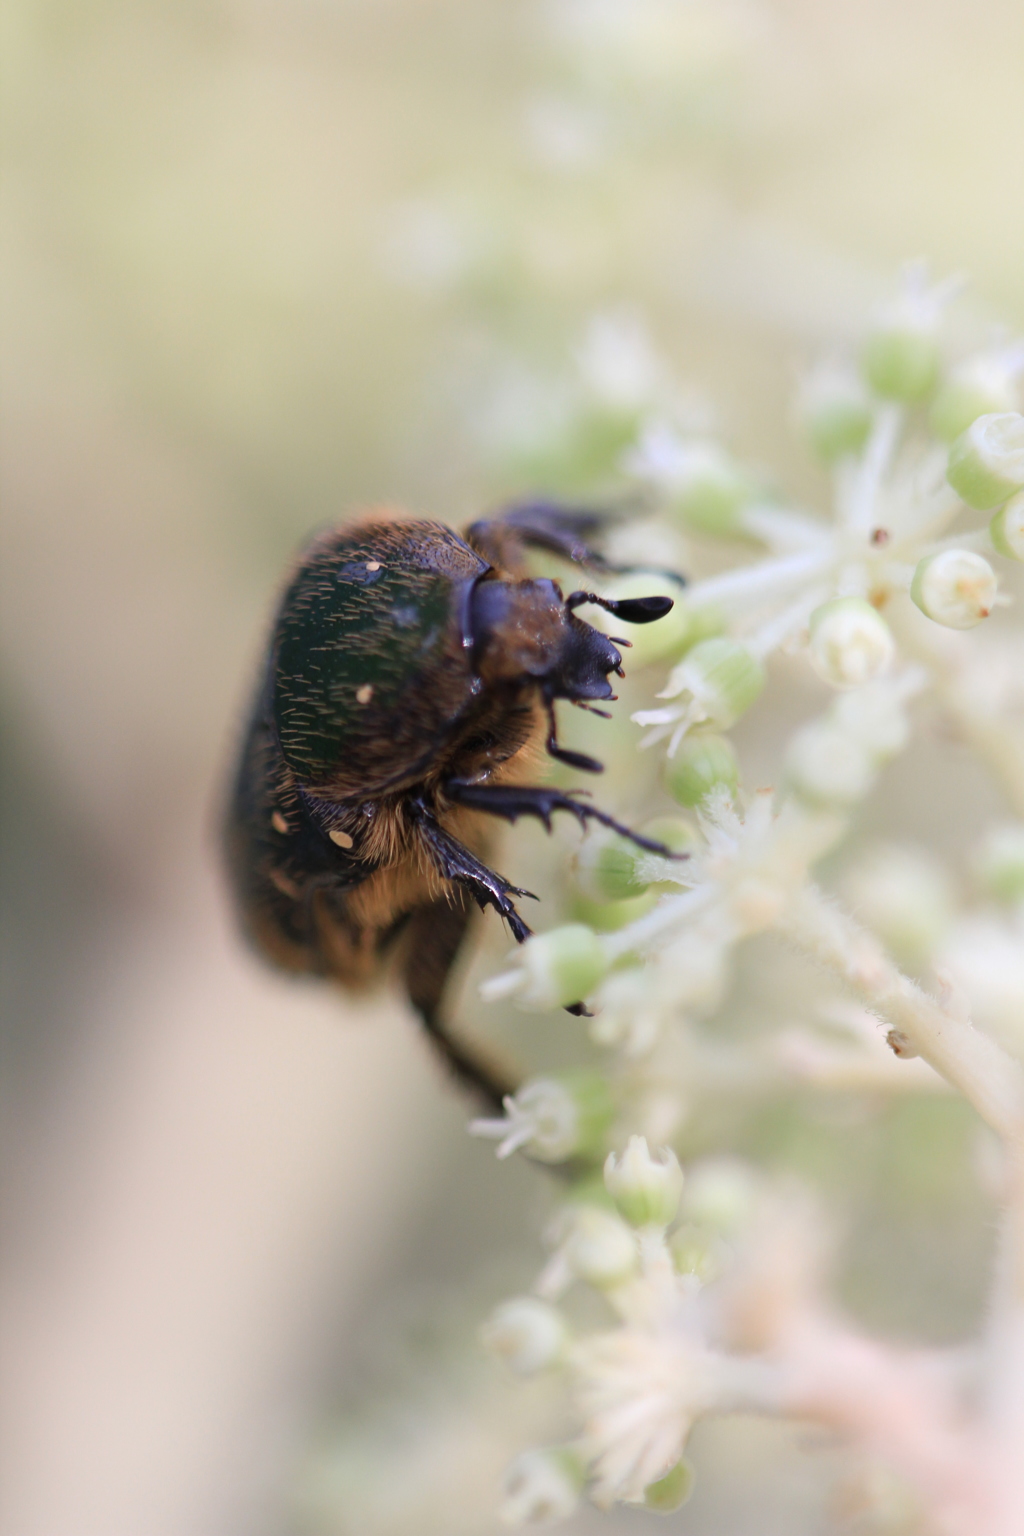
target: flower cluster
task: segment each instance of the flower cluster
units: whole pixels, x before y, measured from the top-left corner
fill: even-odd
[[[1024,556],[1024,417],[1018,412],[1024,348],[1000,342],[950,362],[943,318],[951,294],[911,269],[900,294],[869,326],[857,359],[832,361],[804,382],[798,412],[810,446],[831,473],[831,516],[794,509],[708,438],[684,429],[665,366],[653,367],[618,467],[655,502],[616,534],[615,557],[638,568],[606,583],[608,597],[649,590],[667,549],[685,547],[705,566],[731,548],[739,559],[692,582],[667,621],[639,637],[631,661],[662,672],[656,699],[633,714],[644,750],[663,746],[662,789],[674,809],[643,823],[675,856],[654,855],[605,830],[588,834],[574,862],[575,919],[531,939],[481,988],[484,999],[536,1011],[586,1001],[598,1064],[533,1079],[506,1101],[504,1117],[473,1122],[473,1133],[571,1171],[577,1181],[549,1230],[551,1253],[531,1295],[501,1305],[485,1329],[485,1340],[516,1372],[562,1372],[579,1431],[567,1444],[527,1454],[511,1471],[502,1514],[511,1523],[562,1518],[583,1498],[672,1509],[688,1495],[694,1474],[683,1453],[698,1417],[747,1409],[821,1424],[838,1433],[881,1488],[899,1487],[906,1529],[1005,1536],[1024,1525],[1011,1422],[1024,1402],[1024,1027],[1024,822],[1005,819],[987,832],[975,853],[976,902],[963,904],[935,855],[895,844],[866,847],[839,882],[857,917],[822,887],[819,865],[838,850],[891,763],[938,720],[969,744],[1007,794],[1010,816],[1024,817],[1024,740],[1019,632],[1001,618],[990,636],[967,636],[1006,603],[998,588]],[[884,1095],[961,1093],[999,1140],[995,1186],[1006,1208],[1002,1258],[983,1350],[896,1352],[843,1321],[825,1295],[823,1224],[805,1197],[738,1162],[702,1156],[685,1182],[675,1151],[649,1152],[648,1141],[682,1144],[694,1100],[754,1101],[841,1088]],[[790,732],[766,787],[746,787],[732,730],[783,669],[797,665],[832,692]],[[742,1042],[724,1028],[739,950],[764,935],[811,962],[815,979],[787,1017],[785,995],[764,1000],[777,1024]],[[574,1328],[565,1305],[582,1285],[604,1297],[609,1326]],[[1005,1406],[1005,1426],[992,1426],[969,1386],[981,1378]],[[613,372],[614,339],[606,335],[601,368]]]

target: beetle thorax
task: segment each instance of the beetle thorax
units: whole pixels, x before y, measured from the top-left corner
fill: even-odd
[[[562,596],[557,586],[550,580],[526,580],[517,582],[491,580],[479,583],[474,595],[473,620],[476,643],[475,665],[481,680],[488,686],[531,678],[544,678],[556,663],[565,642],[567,617]]]

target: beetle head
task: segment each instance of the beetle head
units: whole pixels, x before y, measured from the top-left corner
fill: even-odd
[[[475,667],[485,684],[536,682],[547,700],[562,698],[579,701],[612,698],[611,673],[621,674],[621,652],[609,637],[577,617],[573,609],[585,603],[595,603],[629,623],[648,623],[666,614],[673,606],[671,598],[659,597],[612,601],[581,590],[564,598],[556,582],[546,579],[511,581],[485,578],[475,584],[470,603],[468,637],[473,646]]]

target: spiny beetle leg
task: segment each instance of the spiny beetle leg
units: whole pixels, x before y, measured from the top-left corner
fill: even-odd
[[[517,943],[523,943],[533,932],[519,915],[511,899],[513,895],[538,899],[533,893],[514,886],[482,862],[468,849],[440,826],[433,814],[422,801],[414,800],[411,805],[423,839],[440,873],[446,878],[464,886],[480,907],[493,906],[507,922]]]
[[[539,500],[511,506],[500,513],[494,521],[515,530],[524,546],[543,549],[574,562],[602,571],[608,569],[606,561],[587,541],[588,536],[597,533],[607,522],[607,516],[591,509],[569,508],[550,501]],[[470,533],[480,528],[476,523]]]
[[[568,811],[585,827],[588,820],[596,821],[623,836],[645,850],[673,859],[686,858],[686,854],[675,854],[662,843],[643,837],[588,802],[581,800],[574,795],[548,787],[499,784],[479,784],[453,778],[445,783],[445,795],[456,803],[494,815],[513,823],[521,816],[535,816],[550,832],[552,814],[558,810]]]

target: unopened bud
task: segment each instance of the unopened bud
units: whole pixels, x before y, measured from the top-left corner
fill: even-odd
[[[850,688],[862,685],[881,673],[891,662],[896,648],[889,627],[874,607],[863,599],[848,597],[833,600],[817,608],[811,616],[809,653],[811,662],[818,675],[835,687]]]
[[[873,785],[877,771],[874,757],[858,742],[832,721],[826,718],[809,722],[792,739],[786,757],[786,778],[799,796],[814,805],[838,809],[849,807],[865,796]]]
[[[681,454],[673,476],[673,490],[670,510],[690,526],[704,532],[721,537],[733,536],[740,531],[740,515],[743,508],[753,497],[753,488],[749,479],[720,448],[713,444],[692,444]]]
[[[860,450],[868,437],[872,422],[872,407],[862,384],[855,374],[834,368],[828,368],[812,376],[801,391],[799,414],[815,452],[827,463]]]
[[[750,707],[764,687],[764,673],[760,663],[744,645],[723,636],[705,640],[695,646],[674,670],[665,689],[658,697],[670,698],[689,691],[705,712],[706,718],[727,729]]]
[[[621,1158],[610,1152],[605,1164],[605,1184],[623,1218],[634,1227],[666,1226],[675,1218],[683,1186],[683,1174],[674,1152],[663,1147],[657,1157],[652,1157],[646,1139],[641,1136],[631,1136]]]
[[[692,1467],[686,1460],[680,1460],[670,1471],[657,1481],[647,1486],[644,1492],[644,1508],[662,1514],[672,1514],[688,1501],[692,1493],[695,1479]]]
[[[728,1237],[736,1233],[750,1221],[758,1196],[757,1177],[749,1166],[736,1158],[725,1156],[713,1156],[702,1160],[689,1169],[681,1213],[689,1221]]]
[[[993,517],[990,523],[990,535],[994,548],[1004,557],[1024,562],[1024,490],[1014,495]]]
[[[841,694],[833,703],[829,712],[830,718],[839,729],[855,741],[868,756],[879,762],[892,758],[904,749],[909,739],[910,729],[904,704],[883,682]]]
[[[1024,486],[1024,417],[1015,411],[981,415],[954,441],[950,451],[947,475],[950,484],[966,504],[977,510],[985,511],[995,509]]]
[[[967,361],[956,368],[940,386],[932,404],[929,418],[932,429],[941,440],[951,443],[981,415],[1013,411],[1017,405],[1014,369],[998,358],[984,356]]]
[[[657,900],[657,891],[649,890],[639,896],[616,900],[595,900],[578,893],[572,897],[567,914],[590,927],[599,935],[615,932],[636,920],[650,910]]]
[[[1024,901],[1024,824],[1011,823],[991,829],[984,839],[976,861],[977,874],[985,888],[999,900],[1014,904]]]
[[[617,901],[641,895],[650,882],[638,873],[643,860],[650,861],[651,854],[621,835],[602,829],[588,834],[580,848],[576,864],[576,881],[583,894],[594,902]]]
[[[703,1284],[707,1284],[720,1274],[723,1266],[723,1246],[716,1236],[694,1225],[685,1225],[674,1231],[669,1241],[669,1247],[675,1270],[680,1274],[692,1276]]]
[[[518,1006],[529,1011],[541,1011],[577,1002],[587,997],[604,977],[609,965],[598,937],[589,927],[581,923],[572,923],[529,938],[515,954],[517,965],[511,970],[482,983],[480,993],[485,1000],[492,1001],[505,996],[514,996]]]
[[[698,834],[692,823],[680,817],[668,815],[656,817],[643,823],[638,830],[648,839],[660,842],[674,854],[685,852],[694,846],[698,839]]]
[[[866,340],[862,358],[865,376],[871,388],[882,398],[910,402],[922,400],[932,391],[938,378],[940,358],[937,330],[937,316],[930,306],[912,298],[898,301],[877,324]]]
[[[926,616],[947,627],[958,629],[972,628],[989,615],[997,597],[997,579],[989,562],[972,550],[946,549],[919,562],[914,573],[910,594],[914,603]]]
[[[506,1471],[498,1514],[503,1524],[510,1526],[533,1524],[554,1524],[570,1517],[577,1508],[585,1477],[585,1469],[576,1453],[568,1448],[556,1447],[526,1451],[517,1458]]]
[[[524,1296],[511,1299],[499,1304],[481,1327],[480,1338],[485,1347],[517,1375],[526,1376],[532,1375],[558,1362],[564,1352],[568,1337],[565,1322],[556,1308],[537,1297]]]
[[[674,757],[666,760],[665,781],[669,792],[678,803],[687,806],[698,806],[713,789],[721,785],[726,787],[731,797],[735,796],[739,779],[739,768],[735,750],[728,738],[715,734],[696,734],[685,739]]]
[[[565,1261],[578,1278],[600,1289],[607,1289],[621,1284],[635,1272],[637,1265],[636,1243],[630,1228],[617,1216],[594,1205],[581,1206],[574,1214],[564,1248]]]

